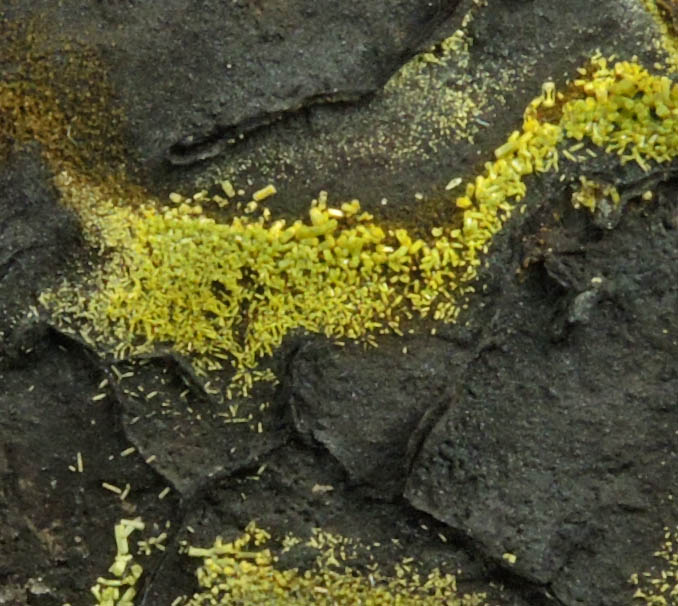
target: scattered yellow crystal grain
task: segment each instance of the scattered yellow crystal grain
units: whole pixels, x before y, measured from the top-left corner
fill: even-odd
[[[678,539],[678,528],[672,530],[666,526],[664,530],[664,540],[660,549],[653,554],[659,561],[659,569],[652,572],[646,572],[640,575],[636,573],[631,576],[630,583],[636,587],[634,595],[634,603],[640,604],[641,602],[649,606],[675,606],[678,602],[678,551],[676,547]]]
[[[143,572],[143,567],[135,561],[129,547],[129,537],[135,530],[143,530],[145,526],[141,518],[123,519],[116,525],[114,530],[117,551],[113,563],[108,570],[114,578],[99,577],[91,590],[98,606],[134,606],[134,601],[137,591],[136,586]]]

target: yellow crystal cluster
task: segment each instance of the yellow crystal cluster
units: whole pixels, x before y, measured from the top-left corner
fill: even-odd
[[[399,564],[392,576],[383,574],[376,565],[368,565],[364,571],[351,567],[341,554],[345,549],[346,541],[338,541],[336,536],[323,533],[320,550],[313,566],[309,570],[287,569],[281,570],[276,567],[276,557],[265,546],[271,536],[251,522],[243,534],[232,542],[223,542],[219,537],[210,548],[188,547],[187,555],[203,559],[196,573],[200,591],[191,596],[177,602],[183,606],[225,606],[229,604],[300,606],[315,604],[319,606],[352,606],[359,604],[374,606],[430,606],[444,604],[452,606],[480,606],[486,603],[484,594],[458,595],[455,577],[435,569],[425,576],[420,574],[408,563]]]
[[[144,524],[140,518],[133,519],[122,519],[115,527],[115,538],[117,551],[114,561],[109,570],[113,578],[98,577],[96,584],[90,589],[99,606],[134,606],[134,599],[137,593],[137,584],[143,572],[143,567],[135,561],[129,547],[129,537],[135,531],[144,529]]]
[[[322,199],[311,207],[308,221],[285,222],[237,217],[225,224],[206,216],[200,204],[117,210],[105,218],[108,243],[116,252],[82,312],[104,335],[112,335],[136,352],[160,342],[168,342],[182,352],[196,354],[210,368],[227,358],[240,372],[254,367],[261,356],[271,354],[291,328],[301,328],[339,338],[359,338],[375,332],[398,331],[402,321],[416,314],[451,320],[457,315],[456,298],[469,290],[478,260],[474,251],[484,247],[484,235],[476,236],[476,248],[463,248],[460,230],[434,230],[431,242],[413,239],[405,229],[384,230],[354,201],[332,208]],[[464,232],[477,234],[481,228],[477,219],[467,221]],[[53,304],[66,299],[54,296]],[[133,346],[134,336],[143,339]]]
[[[620,62],[610,65],[605,58],[595,57],[589,69],[591,76],[577,79],[573,84],[584,94],[582,98],[571,100],[563,106],[562,122],[566,136],[580,141],[585,138],[589,139],[597,146],[604,148],[606,152],[620,154],[622,163],[634,161],[645,170],[649,169],[648,161],[665,162],[675,157],[678,147],[678,88],[669,77],[652,75],[639,64],[632,62]],[[587,70],[582,69],[583,75],[588,76]]]
[[[526,191],[525,178],[534,173],[558,170],[559,150],[564,139],[579,141],[569,149],[579,149],[586,141],[648,170],[650,161],[665,162],[678,154],[678,88],[668,77],[652,75],[636,62],[612,62],[596,55],[564,95],[549,82],[526,109],[521,130],[513,132],[476,177],[450,207],[450,223],[432,229],[429,238],[416,238],[406,228],[390,229],[380,225],[354,201],[331,207],[324,196],[311,205],[308,220],[290,223],[265,217],[242,216],[223,223],[209,217],[200,204],[143,205],[134,209],[111,203],[111,211],[96,218],[110,258],[91,293],[69,298],[63,290],[43,299],[55,313],[83,317],[97,336],[97,342],[116,340],[118,355],[147,351],[163,342],[190,355],[204,368],[219,368],[225,360],[236,369],[236,384],[251,384],[253,371],[262,357],[272,353],[291,329],[299,328],[337,338],[364,339],[373,343],[375,333],[401,332],[404,321],[422,316],[449,322],[457,319],[462,301],[470,293],[483,255]],[[562,155],[571,160],[578,158],[564,148]]]
[[[331,208],[323,196],[312,204],[307,222],[237,217],[225,224],[207,216],[200,204],[148,205],[133,209],[112,204],[110,213],[97,212],[96,226],[104,241],[103,249],[113,252],[93,292],[86,297],[62,289],[42,299],[57,314],[77,314],[94,327],[98,342],[117,339],[119,356],[147,351],[159,343],[169,343],[179,351],[193,355],[206,368],[218,368],[226,358],[246,384],[261,357],[272,353],[291,329],[300,328],[332,337],[373,340],[375,333],[400,332],[404,320],[425,316],[444,321],[454,321],[460,310],[459,302],[472,291],[481,257],[526,190],[522,178],[531,172],[549,170],[557,160],[556,145],[560,130],[556,125],[542,124],[532,115],[526,115],[524,133],[516,133],[496,152],[496,158],[457,201],[456,220],[444,227],[434,227],[426,240],[413,237],[406,228],[386,229],[375,223],[371,214],[362,211],[357,199]]]
[[[676,29],[673,16],[676,11],[675,0],[640,0],[641,5],[651,16],[660,35],[654,39],[654,44],[656,49],[662,51],[664,55],[664,62],[666,69],[674,73],[678,70],[678,39],[676,35]]]
[[[602,183],[580,176],[580,187],[572,193],[572,203],[575,208],[583,207],[588,209],[591,213],[595,212],[602,202],[609,200],[612,205],[616,206],[621,202],[621,197],[616,187],[612,185]]]

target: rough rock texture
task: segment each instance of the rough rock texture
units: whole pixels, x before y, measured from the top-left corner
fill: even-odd
[[[19,351],[29,337],[26,333],[31,331],[30,325],[20,319],[30,305],[36,306],[39,293],[50,284],[54,284],[55,274],[64,271],[68,263],[80,249],[81,240],[76,217],[62,208],[57,201],[57,193],[48,181],[49,171],[42,161],[37,148],[31,148],[14,153],[0,168],[0,334],[1,339],[0,352],[9,357]]]
[[[618,226],[609,232],[593,227],[587,214],[556,206],[563,219],[542,224],[540,234],[546,255],[516,276],[518,261],[503,266],[504,276],[497,278],[495,312],[446,412],[426,439],[409,479],[406,494],[411,503],[473,538],[485,553],[500,562],[506,552],[518,556],[510,570],[545,586],[565,604],[622,604],[625,596],[617,590],[633,571],[628,564],[641,553],[647,537],[660,534],[663,516],[672,512],[671,493],[678,484],[678,364],[678,263],[678,200],[673,182],[660,188],[658,201],[629,203]],[[525,238],[524,258],[534,259],[533,240]]]
[[[173,354],[113,365],[34,317],[17,326],[10,323],[47,283],[54,282],[72,250],[82,255],[73,218],[58,209],[47,171],[34,151],[16,156],[0,168],[0,360],[0,604],[90,604],[89,586],[111,565],[113,524],[122,517],[143,516],[155,536],[170,523],[167,551],[147,561],[140,605],[166,604],[195,588],[190,562],[176,551],[182,539],[206,546],[220,532],[234,536],[253,518],[280,536],[321,526],[388,546],[375,557],[383,566],[407,555],[430,567],[445,559],[463,570],[464,591],[506,582],[505,593],[491,594],[496,604],[629,605],[628,575],[649,566],[665,525],[678,521],[669,494],[677,485],[678,186],[670,170],[649,174],[608,160],[561,166],[561,173],[528,180],[528,206],[495,241],[476,295],[456,326],[416,323],[403,338],[380,338],[378,349],[328,344],[319,336],[294,335],[273,358],[281,383],[237,400],[235,413],[214,395],[221,385],[196,376]],[[451,177],[472,177],[520,121],[525,104],[549,77],[560,87],[596,48],[653,63],[656,31],[637,1],[491,0],[484,9],[479,3],[377,2],[348,8],[342,3],[205,2],[190,12],[187,3],[93,3],[76,9],[52,0],[12,1],[5,10],[7,20],[35,14],[51,33],[39,43],[47,55],[73,37],[99,52],[128,121],[125,134],[131,161],[154,171],[160,196],[175,188],[187,193],[227,176],[250,191],[273,179],[281,192],[270,202],[271,211],[299,218],[321,188],[334,200],[357,196],[379,219],[424,231],[445,221],[457,191],[444,190]],[[570,196],[582,173],[619,185],[624,204],[621,213],[609,218],[572,209]],[[432,53],[440,62],[418,64],[380,90],[381,85],[414,48],[436,43],[454,32],[470,10],[475,16],[464,28],[469,48],[446,57],[439,44]],[[126,500],[101,485],[131,486]],[[647,188],[657,194],[651,203],[638,199]],[[71,470],[82,453],[84,473]]]
[[[54,28],[55,35],[72,36],[98,49],[105,58],[108,72],[128,118],[127,136],[134,156],[143,164],[158,168],[166,162],[177,165],[188,164],[217,155],[240,136],[301,107],[324,102],[353,101],[379,88],[442,19],[452,14],[458,1],[442,3],[426,1],[363,2],[354,5],[325,0],[207,2],[169,1],[160,6],[143,3],[95,3],[73,12],[50,0],[43,0],[24,6],[20,3],[6,12],[10,19],[37,15]]]
[[[445,526],[401,504],[372,499],[363,491],[347,485],[347,479],[341,467],[324,451],[305,448],[293,440],[267,459],[267,468],[260,475],[238,476],[208,486],[185,505],[182,527],[174,541],[188,540],[193,545],[209,545],[213,541],[214,529],[219,528],[226,541],[238,535],[238,530],[257,518],[263,520],[274,536],[283,536],[289,533],[301,537],[308,536],[312,528],[328,529],[343,536],[358,538],[364,545],[373,545],[369,553],[361,552],[358,560],[350,563],[358,568],[370,562],[391,563],[399,561],[405,553],[429,565],[446,565],[451,569],[462,568],[465,574],[459,588],[466,593],[481,587],[487,571],[482,559],[440,540],[438,533],[449,533]],[[192,591],[195,583],[187,571],[186,557],[169,548],[163,561],[156,571],[155,582],[146,587],[142,599],[149,604],[169,604],[179,591]],[[278,565],[279,569],[308,568],[318,553],[308,549],[282,553]],[[521,606],[529,604],[516,595],[507,592],[499,602]],[[398,545],[385,538],[394,536],[399,538]]]
[[[135,363],[111,365],[106,372],[123,412],[122,418],[126,436],[145,459],[152,457],[150,466],[160,474],[184,497],[189,497],[210,481],[236,474],[244,470],[258,467],[258,459],[280,446],[288,437],[288,432],[281,424],[279,407],[272,406],[262,415],[258,403],[274,398],[275,388],[257,387],[253,398],[233,400],[226,405],[217,386],[199,379],[191,369],[189,364],[174,354],[145,360],[142,367]],[[229,407],[237,406],[238,410],[233,415]],[[257,433],[259,422],[263,433]]]
[[[0,604],[15,606],[27,604],[45,606],[70,602],[74,604],[90,604],[89,589],[93,580],[110,565],[111,526],[121,517],[134,516],[140,509],[152,511],[156,520],[166,520],[177,503],[173,495],[161,502],[156,497],[166,483],[136,454],[121,458],[120,453],[130,446],[123,433],[118,409],[112,398],[92,401],[104,376],[94,358],[79,345],[46,329],[31,344],[30,353],[24,353],[21,367],[0,368],[0,566]],[[102,481],[123,488],[126,482],[131,486],[130,498],[124,503],[117,495],[102,487]],[[77,452],[83,460],[83,473],[77,471]]]
[[[427,412],[431,415],[448,401],[450,386],[455,384],[455,370],[462,367],[469,355],[453,344],[437,339],[411,337],[406,339],[394,339],[387,349],[367,349],[362,346],[334,347],[324,342],[311,341],[300,348],[290,362],[291,397],[290,406],[295,427],[299,434],[324,446],[343,466],[353,482],[372,486],[380,497],[400,494],[409,468],[409,459],[420,435],[416,430]]]
[[[219,191],[214,182],[228,177],[248,195],[269,181],[275,183],[279,192],[268,204],[273,211],[297,216],[307,210],[309,201],[322,190],[329,192],[330,200],[341,201],[357,197],[368,211],[409,224],[415,214],[422,227],[444,221],[458,192],[443,189],[452,177],[472,178],[512,130],[519,127],[526,103],[540,93],[542,83],[549,78],[560,88],[597,48],[629,58],[635,54],[651,65],[654,59],[651,42],[657,38],[652,22],[636,0],[591,3],[587,0],[569,0],[565,11],[561,0],[494,0],[479,9],[473,1],[467,0],[429,38],[430,45],[446,39],[460,29],[469,47],[446,54],[438,43],[432,55],[441,62],[410,65],[365,103],[312,107],[251,135],[208,162],[163,176],[162,186],[190,194],[196,187]],[[472,15],[469,25],[462,25],[464,15]],[[424,202],[414,197],[423,194]]]

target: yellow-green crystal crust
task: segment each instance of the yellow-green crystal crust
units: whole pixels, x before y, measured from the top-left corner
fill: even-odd
[[[276,558],[266,546],[271,536],[251,522],[240,537],[228,543],[218,538],[209,549],[189,547],[187,555],[203,559],[196,572],[200,590],[183,603],[187,606],[224,605],[234,603],[247,604],[251,606],[277,604],[284,606],[304,606],[311,603],[320,606],[353,606],[357,604],[368,606],[431,606],[442,604],[453,606],[481,606],[487,603],[484,594],[458,594],[455,576],[434,569],[427,575],[419,574],[409,562],[396,563],[394,574],[386,575],[375,565],[368,565],[368,570],[359,570],[351,566],[351,557],[347,552],[358,549],[343,537],[319,531],[305,545],[316,548],[318,554],[312,568],[303,572],[296,569],[281,569],[276,566]]]
[[[598,55],[583,69],[565,96],[548,83],[526,109],[521,130],[515,132],[495,152],[495,158],[455,202],[449,225],[433,228],[428,239],[415,238],[407,229],[384,229],[354,201],[331,208],[323,198],[312,205],[308,220],[291,223],[240,216],[225,224],[207,216],[199,204],[147,205],[135,209],[114,205],[97,219],[104,246],[112,253],[91,295],[65,305],[68,297],[45,297],[56,311],[77,311],[103,340],[118,341],[117,354],[141,353],[163,342],[194,358],[203,368],[216,368],[227,359],[236,371],[236,383],[251,383],[252,373],[262,357],[273,353],[289,330],[299,328],[330,337],[373,340],[376,333],[399,332],[405,319],[422,316],[448,322],[456,320],[463,300],[472,291],[482,256],[526,192],[525,176],[558,169],[559,148],[564,139],[586,140],[647,170],[651,161],[666,162],[678,153],[678,88],[668,77],[653,75],[634,61],[611,63]],[[558,115],[551,122],[541,116]]]

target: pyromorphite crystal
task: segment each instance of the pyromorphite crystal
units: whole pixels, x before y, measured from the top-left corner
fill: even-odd
[[[442,604],[453,606],[480,606],[486,603],[484,594],[458,595],[455,576],[435,569],[424,575],[419,573],[410,561],[396,564],[394,575],[386,575],[374,564],[364,571],[351,567],[351,556],[360,551],[360,547],[347,538],[317,530],[311,539],[304,543],[306,548],[316,550],[318,555],[312,568],[303,572],[296,569],[282,569],[277,566],[277,559],[266,546],[271,536],[251,522],[240,537],[231,542],[223,542],[219,537],[210,548],[189,547],[188,555],[203,560],[196,573],[200,589],[185,602],[186,606],[226,605],[231,604],[294,606],[313,604],[320,606],[353,606],[358,604],[416,606],[430,606]]]
[[[248,384],[261,357],[272,353],[291,329],[301,328],[331,337],[372,340],[375,333],[400,332],[403,321],[421,315],[448,322],[457,319],[461,300],[471,293],[481,258],[526,191],[525,176],[535,173],[558,170],[559,145],[565,138],[588,141],[647,170],[649,161],[664,162],[678,154],[678,88],[666,77],[653,75],[635,62],[609,63],[597,55],[579,73],[566,99],[549,84],[525,111],[522,128],[514,132],[456,200],[455,221],[432,229],[430,238],[416,238],[405,229],[385,230],[355,200],[332,209],[323,196],[311,206],[308,221],[271,221],[267,215],[237,217],[226,224],[207,217],[198,203],[169,206],[147,204],[135,209],[111,202],[97,205],[95,225],[109,260],[89,288],[68,286],[43,298],[56,315],[78,317],[98,342],[116,343],[117,354],[146,352],[162,342],[193,356],[202,367],[215,368],[227,360],[236,370],[236,377]],[[98,197],[77,180],[61,175],[72,197],[87,200]],[[557,118],[550,122],[539,114],[545,108]],[[577,159],[564,148],[566,158]]]

